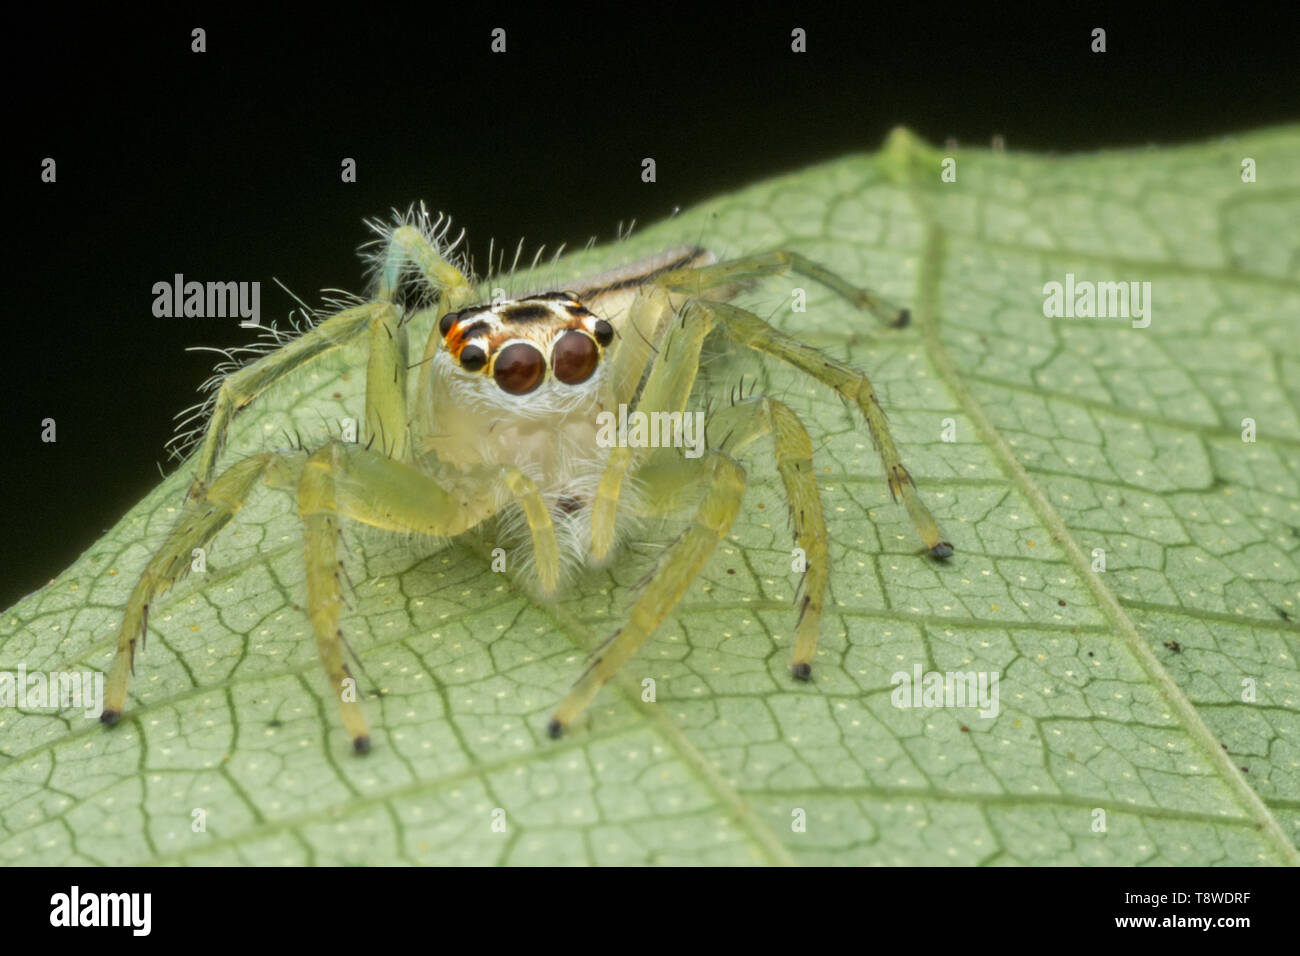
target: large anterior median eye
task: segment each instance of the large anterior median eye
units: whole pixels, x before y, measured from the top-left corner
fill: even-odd
[[[598,360],[598,349],[592,338],[581,332],[571,330],[562,334],[554,343],[552,357],[553,368],[557,379],[567,384],[575,385],[587,380],[594,373]]]
[[[507,393],[519,395],[534,391],[541,383],[545,373],[546,364],[542,353],[533,346],[521,343],[515,343],[504,348],[496,357],[493,369],[493,373],[496,383]]]

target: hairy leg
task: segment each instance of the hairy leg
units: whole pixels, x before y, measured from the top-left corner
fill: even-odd
[[[712,265],[666,274],[657,281],[666,288],[708,298],[704,293],[735,283],[790,271],[813,280],[825,286],[857,307],[866,309],[889,327],[902,327],[910,322],[910,313],[882,296],[852,284],[837,274],[795,252],[778,250],[720,262]],[[715,299],[730,298],[714,295]]]
[[[895,500],[901,499],[918,534],[933,557],[947,559],[953,552],[952,545],[944,539],[933,516],[918,494],[909,472],[903,464],[889,429],[884,412],[866,375],[857,369],[838,361],[782,332],[751,312],[726,303],[701,300],[693,303],[711,315],[733,341],[740,345],[779,359],[811,376],[857,404],[865,418],[873,441],[880,454],[891,493]]]
[[[240,461],[218,476],[200,500],[186,501],[181,517],[134,587],[119,632],[117,651],[109,672],[102,722],[113,725],[123,711],[137,641],[144,642],[150,604],[189,568],[193,548],[205,546],[240,510],[258,483],[296,490],[303,527],[309,614],[322,663],[339,697],[340,713],[355,749],[362,752],[369,747],[368,732],[344,658],[339,616],[341,603],[338,522],[343,517],[389,531],[443,538],[456,536],[495,514],[494,496],[449,490],[416,468],[362,447],[332,442],[308,456],[305,452],[265,453]],[[502,481],[529,517],[541,578],[552,590],[558,577],[558,552],[549,515],[534,484],[513,469],[494,469],[486,478]]]
[[[684,470],[703,470],[700,480],[707,489],[688,528],[666,551],[632,609],[628,623],[608,639],[594,654],[585,671],[554,713],[547,730],[552,737],[558,737],[587,706],[602,686],[615,674],[671,613],[712,554],[717,544],[727,533],[739,510],[745,488],[745,473],[742,467],[727,455],[710,451],[699,459],[680,459]]]
[[[658,350],[653,354],[648,377],[635,406],[650,412],[683,412],[698,373],[701,347],[710,327],[707,317],[694,314],[689,303],[675,318],[667,294],[662,292],[642,300],[641,312],[648,324],[661,325],[668,319],[673,320],[667,331],[659,340]],[[596,563],[606,558],[612,546],[618,505],[624,479],[647,458],[648,449],[622,446],[612,449],[592,504],[591,557]],[[635,307],[633,318],[639,318]]]
[[[189,501],[202,501],[211,482],[233,417],[284,376],[309,364],[323,355],[356,339],[369,327],[372,320],[394,310],[386,303],[369,303],[344,310],[326,319],[309,331],[277,350],[227,376],[218,387],[200,450],[195,475],[187,496]]]
[[[105,703],[100,721],[110,725],[116,723],[124,707],[129,676],[133,673],[136,642],[144,643],[147,630],[149,605],[189,570],[193,549],[206,546],[242,507],[255,486],[260,482],[292,487],[306,458],[305,453],[265,453],[245,459],[232,466],[207,487],[199,499],[190,498],[185,503],[180,517],[164,542],[147,565],[130,596],[119,631],[116,653],[108,674]]]
[[[379,263],[376,301],[349,308],[326,318],[319,325],[270,354],[226,377],[218,388],[199,454],[195,477],[188,494],[190,500],[200,500],[213,477],[233,417],[284,376],[307,365],[327,353],[356,340],[369,330],[369,355],[367,368],[366,441],[376,444],[393,457],[403,459],[410,453],[405,402],[407,347],[399,309],[391,302],[404,275],[413,271],[439,294],[439,313],[459,308],[473,297],[473,288],[464,275],[442,257],[428,236],[412,225],[401,225],[390,232]]]
[[[707,293],[753,278],[790,271],[812,278],[856,305],[869,310],[889,326],[905,325],[910,313],[868,290],[855,286],[796,252],[777,251],[664,274],[635,301],[615,362],[612,379],[618,401],[629,401],[648,361],[652,379],[663,362],[650,357],[655,340],[665,348],[676,326],[669,323],[677,315],[683,325],[691,308],[702,314],[705,326],[700,338],[716,323],[738,344],[774,356],[809,374],[856,403],[866,419],[875,446],[880,453],[892,498],[902,501],[919,536],[934,557],[947,558],[953,553],[903,464],[874,390],[865,374],[798,341],[747,310],[707,298]],[[593,504],[592,558],[601,561],[612,547],[614,525],[623,479],[645,458],[632,449],[614,449]],[[660,384],[682,402],[678,405],[659,405],[648,378],[637,407],[649,410],[679,411],[684,405],[698,369],[698,349],[692,362],[677,359]],[[704,296],[689,302],[674,314],[674,304],[685,294]]]
[[[343,635],[338,621],[342,602],[338,549],[340,516],[384,530],[448,538],[462,533],[493,514],[491,495],[464,495],[448,490],[415,468],[370,450],[334,442],[313,453],[305,464],[298,488],[299,511],[304,527],[304,558],[307,574],[309,612],[320,656],[338,699],[342,720],[357,753],[369,750],[369,733],[357,699],[357,687],[343,658]],[[539,572],[546,590],[554,590],[558,577],[558,551],[550,516],[534,483],[512,468],[492,475],[502,480],[522,506],[532,531]]]
[[[783,403],[763,396],[721,410],[709,421],[709,429],[717,448],[738,459],[753,442],[770,435],[777,466],[788,500],[796,545],[803,551],[806,571],[802,580],[803,595],[800,601],[792,668],[794,677],[805,680],[810,678],[812,661],[818,641],[825,594],[829,578],[829,540],[813,465],[813,445],[808,432],[794,412]]]

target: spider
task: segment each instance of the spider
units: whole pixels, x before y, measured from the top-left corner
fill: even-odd
[[[342,518],[398,534],[450,540],[499,515],[502,533],[526,554],[533,590],[543,598],[555,594],[566,571],[610,562],[637,521],[688,514],[686,529],[666,548],[636,599],[625,624],[592,653],[586,668],[548,722],[548,734],[558,738],[673,610],[736,519],[747,483],[742,455],[755,441],[769,437],[790,510],[795,542],[807,558],[798,606],[792,676],[810,680],[829,574],[828,537],[814,472],[811,436],[794,412],[775,397],[744,396],[710,416],[705,447],[692,457],[681,448],[598,442],[597,418],[623,406],[645,412],[684,413],[691,398],[705,340],[711,334],[790,365],[836,391],[860,409],[883,464],[891,495],[902,502],[931,556],[945,559],[953,553],[904,467],[868,377],[727,301],[755,279],[791,271],[816,281],[894,328],[906,324],[910,314],[794,252],[777,251],[724,261],[698,245],[687,245],[554,289],[484,301],[491,282],[473,283],[441,216],[434,222],[423,208],[374,227],[372,296],[336,312],[281,347],[219,381],[182,514],[129,595],[107,684],[103,722],[112,726],[122,714],[137,641],[144,642],[150,604],[188,569],[192,549],[204,546],[229,522],[258,483],[294,491],[302,527],[308,614],[318,650],[355,752],[370,750],[369,732],[344,655],[339,524]],[[347,343],[367,343],[364,431],[358,442],[331,440],[312,450],[300,447],[251,455],[218,472],[216,467],[233,416],[284,375]],[[421,362],[408,366],[407,329],[415,312],[401,303],[414,290],[435,315]],[[419,372],[408,390],[408,368]]]

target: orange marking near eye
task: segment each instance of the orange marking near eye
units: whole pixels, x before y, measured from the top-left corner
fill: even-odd
[[[477,329],[485,321],[477,317],[470,317],[453,325],[445,339],[446,346],[450,353],[458,360],[463,349],[468,343],[466,335],[469,331]]]
[[[461,328],[458,324],[451,329],[446,339],[446,344],[448,349],[452,355],[458,358],[464,344]]]

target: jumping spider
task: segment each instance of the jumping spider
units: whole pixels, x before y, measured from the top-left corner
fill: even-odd
[[[789,364],[858,405],[880,454],[891,493],[902,501],[929,554],[942,559],[952,554],[902,462],[866,375],[803,343],[727,300],[749,281],[789,270],[816,281],[893,327],[906,324],[909,314],[793,252],[772,252],[721,262],[703,247],[685,246],[548,291],[485,303],[484,289],[466,277],[441,219],[435,222],[423,210],[379,225],[372,298],[331,315],[296,339],[220,380],[181,517],[140,577],[129,598],[108,680],[103,722],[113,725],[123,710],[137,639],[144,641],[150,603],[188,568],[192,549],[205,546],[234,515],[258,482],[295,491],[303,530],[307,607],[319,654],[337,696],[344,725],[357,752],[369,750],[369,733],[344,656],[338,525],[341,517],[395,533],[445,539],[460,535],[500,513],[530,546],[535,589],[544,596],[556,592],[564,568],[609,562],[632,521],[687,511],[690,525],[664,552],[622,626],[594,651],[584,672],[554,713],[547,730],[556,738],[671,613],[738,515],[747,481],[740,455],[756,440],[769,435],[790,508],[795,540],[807,557],[792,664],[793,677],[809,680],[829,574],[828,537],[812,463],[813,443],[791,408],[774,398],[753,395],[713,413],[708,425],[709,447],[693,459],[677,448],[605,447],[596,441],[597,415],[624,406],[642,411],[683,412],[691,396],[705,339],[711,333]],[[364,433],[357,444],[333,440],[318,448],[268,451],[239,460],[218,474],[215,467],[233,416],[281,377],[347,342],[368,340]],[[401,303],[415,287],[436,312],[413,391],[408,392],[407,324],[414,313]]]

